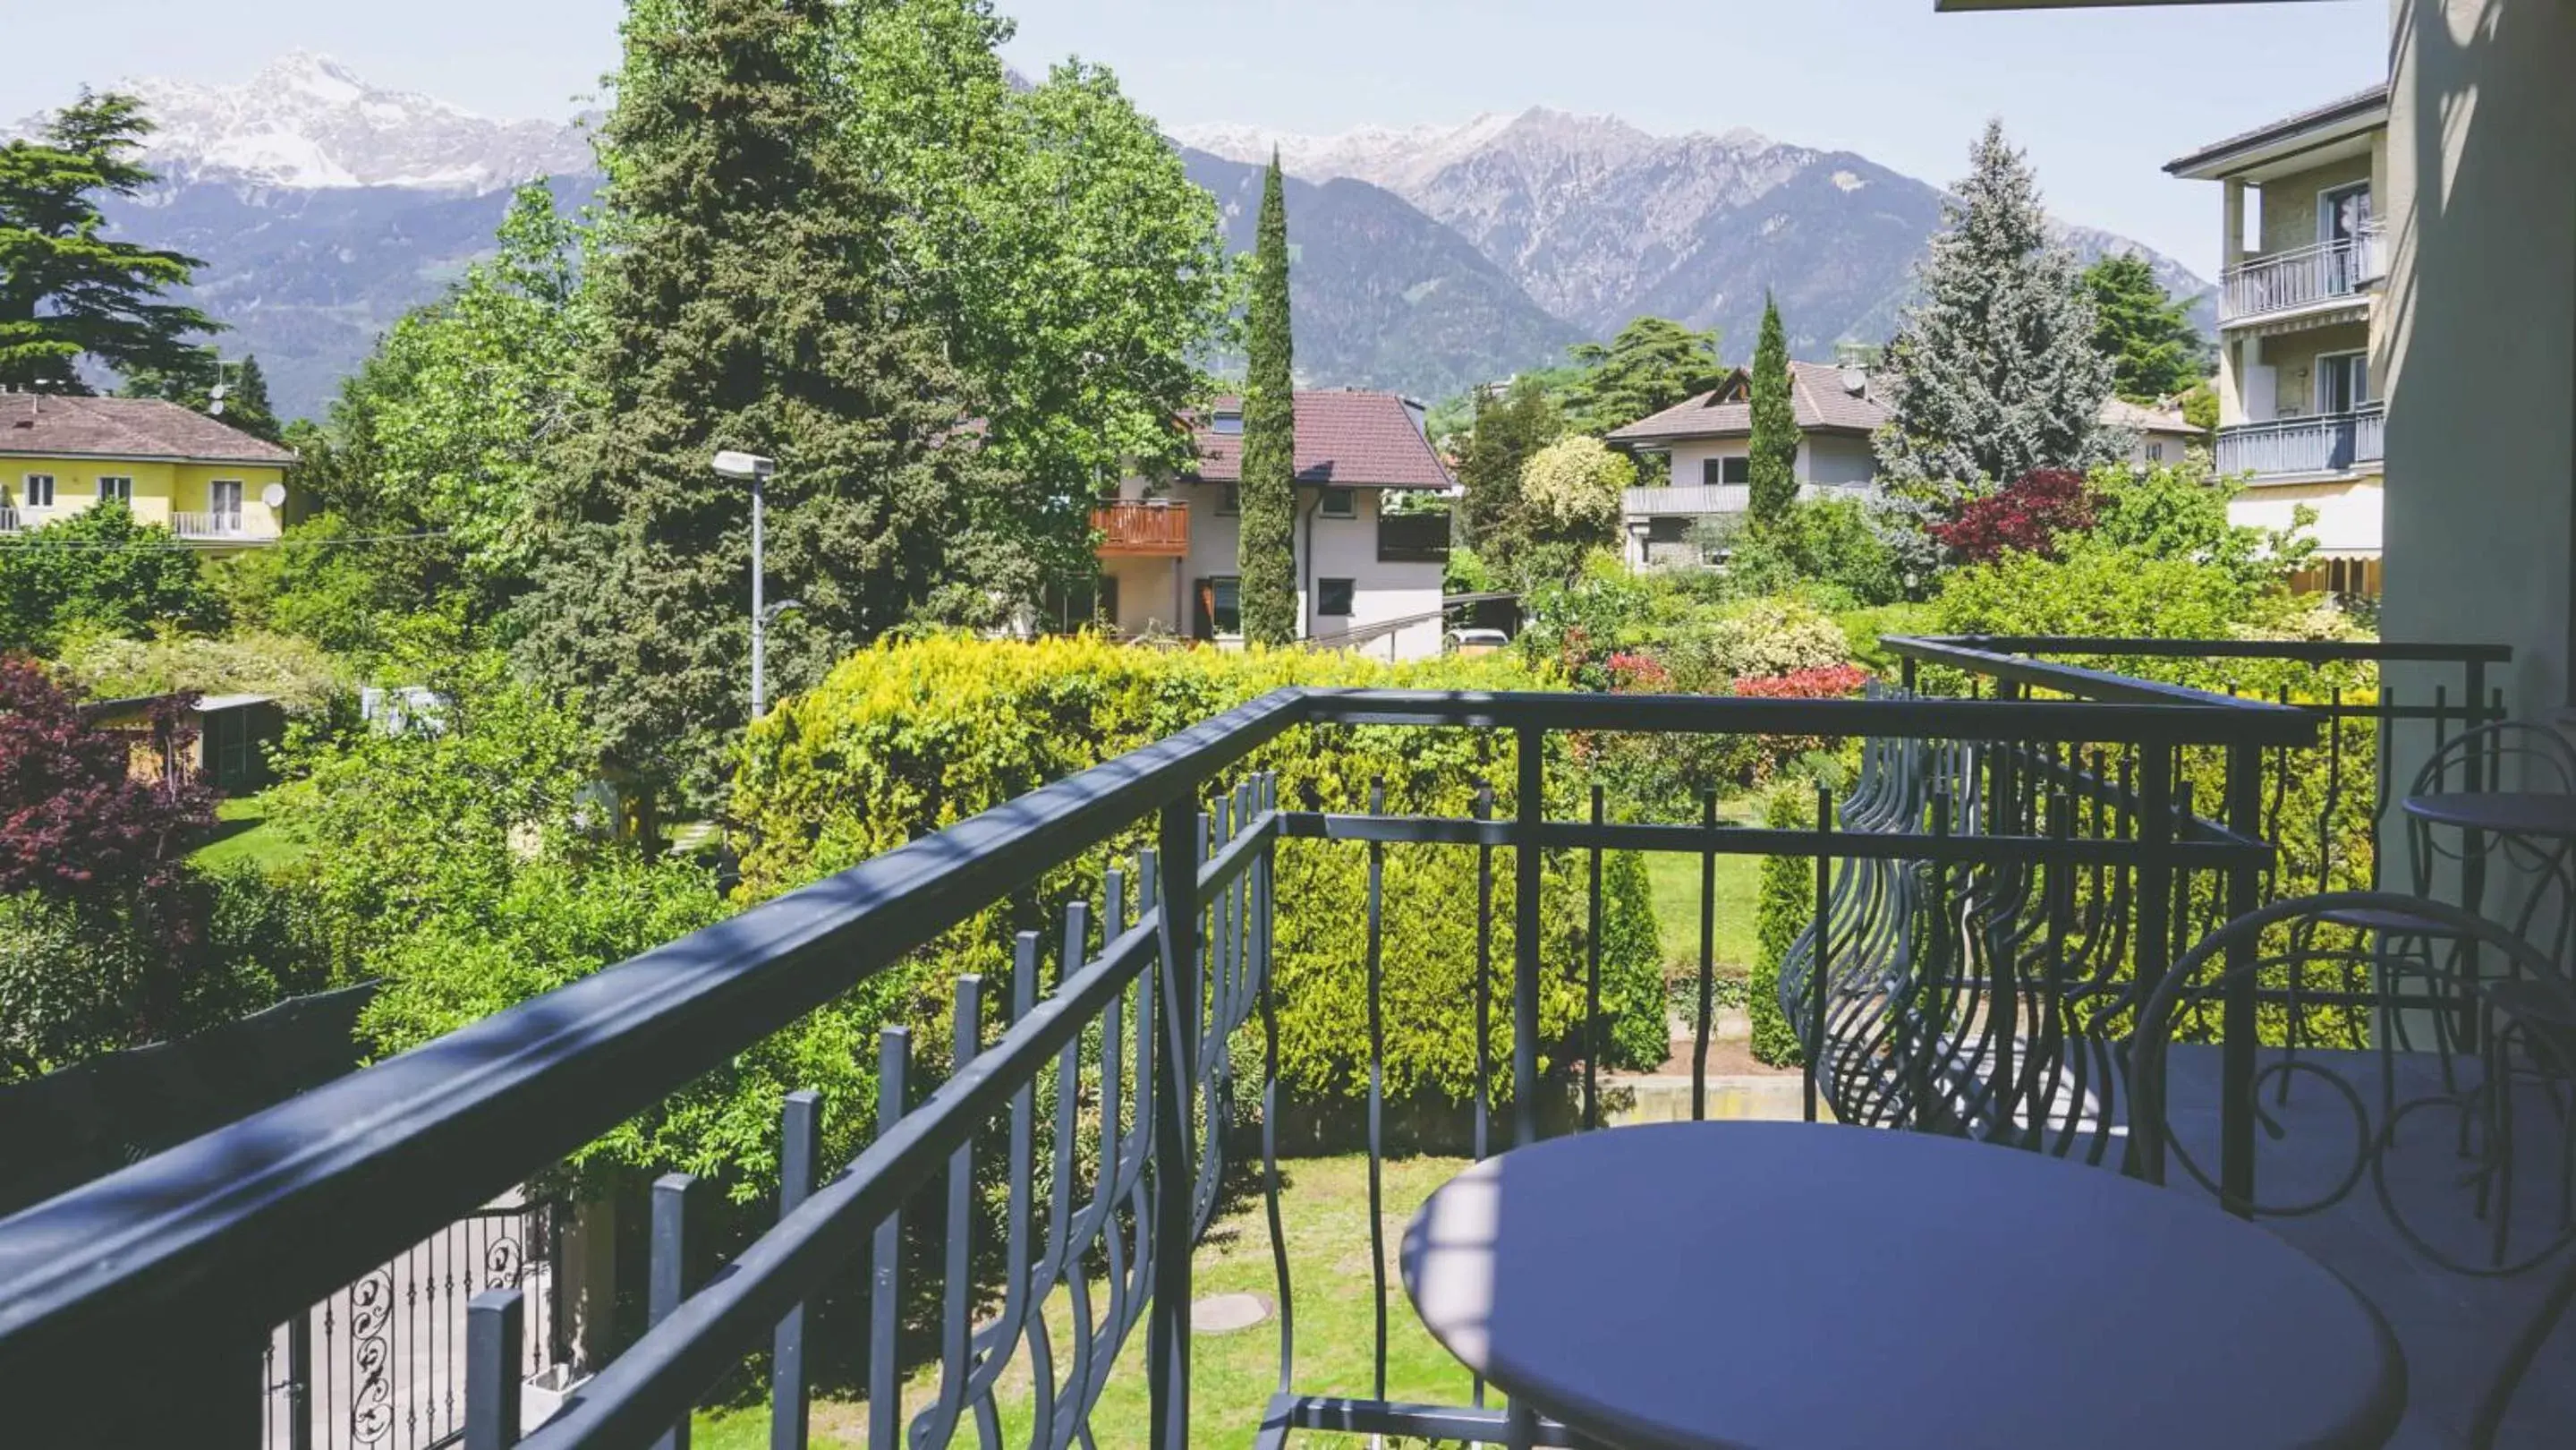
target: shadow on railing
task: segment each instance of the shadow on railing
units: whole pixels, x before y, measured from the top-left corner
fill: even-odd
[[[583,1383],[528,1444],[639,1445],[658,1439],[747,1357],[769,1352],[776,1445],[803,1444],[806,1305],[852,1264],[868,1264],[870,1443],[945,1444],[963,1428],[1059,1446],[1084,1438],[1122,1344],[1143,1327],[1154,1444],[1189,1444],[1192,1248],[1216,1207],[1229,1126],[1257,1118],[1283,1345],[1264,1441],[1313,1428],[1503,1439],[1504,1410],[1389,1403],[1383,1252],[1370,1398],[1303,1389],[1289,1261],[1280,1243],[1280,1092],[1272,936],[1278,911],[1330,913],[1366,942],[1372,1233],[1383,1231],[1382,859],[1391,848],[1475,852],[1473,1002],[1472,1152],[1539,1137],[1551,1093],[1584,1128],[1602,1121],[1604,859],[1632,851],[1813,860],[1827,947],[1789,1002],[1877,991],[1867,1031],[1987,1042],[1938,1088],[1867,1077],[1822,1013],[1806,1011],[1810,1102],[1929,1125],[2011,1120],[2020,1040],[1975,1000],[1937,1008],[1919,983],[1995,957],[1992,921],[2027,922],[2010,901],[2090,902],[2101,947],[2151,973],[2190,929],[2195,899],[2251,900],[2272,858],[2257,806],[2262,753],[2311,745],[2320,719],[2300,708],[1915,641],[2030,698],[1832,700],[1283,690],[1,1221],[0,1381],[31,1443],[247,1440],[258,1431],[260,1353],[271,1327],[980,912],[1150,821],[1154,852],[1081,898],[1051,902],[1062,932],[1014,937],[1008,1011],[989,1011],[981,978],[960,978],[948,1076],[916,1095],[908,1036],[884,1035],[875,1138],[843,1171],[819,1165],[812,1099],[789,1099],[779,1219],[701,1283],[684,1277],[683,1180],[658,1185],[650,1331]],[[1869,740],[1860,782],[1808,829],[1609,817],[1595,788],[1588,820],[1550,818],[1547,797],[1582,798],[1564,742],[1636,735]],[[1463,818],[1282,806],[1252,752],[1305,727],[1468,731],[1496,770],[1478,809]],[[896,1350],[904,1214],[945,1176],[934,1392],[907,1418]],[[1363,901],[1273,901],[1280,840],[1351,843],[1370,859]],[[1573,958],[1551,958],[1538,919],[1549,861],[1584,883],[1591,919]],[[517,1379],[493,1371],[469,1385],[468,1444],[515,1442]],[[470,1315],[469,1363],[511,1363],[527,1308],[504,1289]],[[2226,761],[2220,820],[2195,816],[2166,762],[2205,749]],[[109,1404],[79,1388],[107,1355],[159,1388]],[[1542,1032],[1541,996],[1579,985],[1582,1004],[1558,1036]],[[998,1154],[998,1212],[976,1185]],[[997,1303],[977,1284],[998,1263]],[[1001,1398],[1025,1374],[1025,1407]]]

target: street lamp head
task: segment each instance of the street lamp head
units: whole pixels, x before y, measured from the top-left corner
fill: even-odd
[[[726,478],[749,481],[768,478],[775,474],[776,466],[774,459],[739,451],[727,450],[716,453],[712,461],[713,471]]]

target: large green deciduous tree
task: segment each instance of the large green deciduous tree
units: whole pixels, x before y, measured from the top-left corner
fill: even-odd
[[[1609,344],[1585,343],[1570,349],[1570,356],[1581,371],[1568,390],[1564,407],[1571,430],[1601,435],[1713,388],[1726,372],[1719,358],[1719,334],[1714,330],[1696,332],[1670,319],[1649,316],[1632,319]]]
[[[580,362],[598,331],[579,289],[582,231],[558,211],[546,185],[534,182],[518,191],[499,230],[497,256],[473,266],[445,296],[400,318],[333,404],[328,446],[307,460],[308,491],[357,530],[374,535],[445,534],[413,571],[432,592],[456,591],[473,609],[488,614],[517,596],[535,567],[540,539],[537,516],[554,449],[572,433],[585,399]]]
[[[1294,553],[1295,419],[1288,255],[1282,172],[1275,154],[1265,179],[1254,254],[1246,324],[1249,358],[1244,400],[1238,551],[1242,626],[1247,642],[1283,645],[1296,637],[1298,620]]]
[[[1795,417],[1785,330],[1775,301],[1766,296],[1766,304],[1750,379],[1751,436],[1749,466],[1749,515],[1756,524],[1770,525],[1784,519],[1797,502],[1798,488],[1794,465],[1801,440]]]
[[[1089,531],[1089,502],[1130,468],[1177,469],[1191,462],[1190,437],[1171,420],[1205,400],[1209,385],[1198,363],[1228,337],[1233,300],[1218,207],[1105,68],[1061,62],[1034,86],[1017,83],[997,53],[1014,29],[986,0],[867,0],[833,7],[828,68],[829,102],[854,166],[899,203],[887,221],[886,244],[899,259],[907,313],[937,325],[953,359],[983,400],[986,448],[1008,468],[1036,482],[1017,513],[988,522],[1013,531],[1051,584],[1085,583],[1098,572]]]
[[[1457,473],[1463,490],[1458,515],[1467,544],[1493,569],[1506,579],[1515,578],[1515,562],[1532,535],[1521,494],[1528,461],[1565,432],[1564,417],[1536,380],[1522,377],[1498,395],[1480,393]]]
[[[21,388],[37,384],[85,392],[77,367],[84,358],[120,373],[187,368],[196,352],[194,339],[217,326],[197,309],[166,300],[167,289],[187,285],[201,261],[179,252],[110,239],[98,203],[102,196],[133,196],[156,178],[133,158],[152,126],[136,97],[117,93],[92,94],[85,89],[76,101],[47,119],[35,140],[17,139],[0,148],[0,384]]]
[[[2112,363],[2095,349],[2096,315],[2070,252],[2052,238],[2033,173],[2023,155],[2007,143],[1999,122],[1991,122],[1972,152],[1973,170],[1944,205],[1945,224],[1917,275],[1922,298],[1907,309],[1885,360],[1894,388],[1893,417],[1876,439],[1881,475],[1899,493],[1938,504],[2046,468],[2086,469],[2113,456],[2118,441],[2104,430],[2100,416],[2112,383]]]
[[[536,586],[519,607],[521,660],[554,686],[582,691],[609,763],[659,799],[675,788],[709,802],[724,776],[721,742],[748,714],[749,509],[742,487],[711,474],[714,453],[737,448],[777,460],[768,489],[768,598],[803,604],[771,637],[769,666],[783,691],[798,688],[856,645],[908,621],[992,622],[1037,590],[1037,565],[1011,526],[1047,501],[987,456],[976,421],[985,411],[907,288],[891,221],[900,203],[857,165],[841,137],[825,60],[841,8],[821,0],[654,0],[631,13],[605,141],[609,238],[590,281],[598,338],[587,351],[582,422],[553,463],[560,477],[545,506]]]
[[[2096,310],[2095,348],[2112,361],[2116,395],[2135,403],[2152,404],[2184,392],[2205,377],[2209,347],[2189,320],[2186,307],[2169,295],[2156,278],[2151,264],[2140,254],[2122,253],[2104,256],[2085,269],[2081,277]]]

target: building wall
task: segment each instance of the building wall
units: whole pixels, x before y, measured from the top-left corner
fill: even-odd
[[[2270,254],[2315,245],[2320,241],[2318,195],[2327,188],[2371,180],[2373,169],[2371,157],[2361,155],[2339,158],[2310,169],[2260,183],[2260,254]]]
[[[1811,434],[1803,439],[1797,465],[1797,475],[1802,482],[1825,487],[1862,487],[1871,483],[1875,475],[1875,455],[1870,438],[1838,434]]]
[[[1434,617],[1399,631],[1391,640],[1395,658],[1410,659],[1439,654],[1445,633],[1437,616],[1442,606],[1445,567],[1438,563],[1379,563],[1376,532],[1382,497],[1379,490],[1358,490],[1355,519],[1317,517],[1318,491],[1299,489],[1295,535],[1300,553],[1297,578],[1303,636],[1332,636],[1373,623],[1419,615]],[[1187,637],[1197,628],[1197,580],[1239,574],[1240,518],[1219,512],[1223,487],[1184,482],[1172,485],[1167,495],[1189,506],[1191,543],[1177,574],[1182,597],[1175,608],[1173,562],[1170,558],[1105,559],[1103,572],[1119,580],[1119,628],[1128,634],[1143,634],[1159,625]],[[1346,617],[1313,617],[1309,595],[1311,582],[1325,577],[1354,580],[1353,614]],[[1380,638],[1361,647],[1384,657],[1391,641]],[[1219,644],[1240,644],[1240,635],[1220,636]],[[1140,496],[1140,487],[1122,495]]]
[[[0,485],[12,505],[24,505],[27,474],[50,474],[55,480],[55,515],[87,509],[99,500],[99,478],[121,476],[132,478],[132,509],[140,522],[169,526],[174,513],[208,512],[212,482],[236,479],[243,484],[242,522],[249,538],[274,538],[282,528],[281,511],[272,510],[261,497],[268,484],[284,482],[284,469],[275,465],[225,465],[181,464],[164,461],[110,461],[38,457],[0,453]]]
[[[2370,351],[2370,328],[2365,322],[2348,322],[2328,326],[2309,328],[2255,339],[2261,362],[2274,370],[2275,406],[2270,418],[2310,417],[2316,410],[2315,358],[2324,353]],[[2378,372],[2374,368],[2371,384],[2372,396],[2380,396]]]
[[[1717,458],[1749,456],[1749,439],[1734,438],[1719,440],[1684,440],[1671,444],[1664,481],[1673,487],[1696,487],[1702,485],[1705,461]],[[1640,483],[1652,483],[1651,479],[1642,476],[1645,470],[1641,468]],[[1641,461],[1651,465],[1651,458]]]
[[[2318,517],[2305,536],[2315,539],[2322,552],[2337,554],[2378,553],[2383,544],[2384,489],[2378,477],[2358,481],[2269,485],[2245,488],[2229,502],[2230,523],[2281,532],[2294,526],[2296,510],[2303,506],[2314,510]]]
[[[2571,528],[2576,526],[2576,166],[2534,162],[2576,154],[2576,7],[2563,0],[2392,0],[2392,121],[2385,210],[2394,255],[2381,336],[2381,385],[2388,402],[2384,638],[2495,642],[2512,645],[2516,659],[2503,673],[2511,709],[2530,720],[2570,701]],[[2392,685],[2425,699],[2434,679],[2430,670],[2391,669]]]

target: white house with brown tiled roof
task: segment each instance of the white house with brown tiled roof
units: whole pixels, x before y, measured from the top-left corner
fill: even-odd
[[[155,400],[0,393],[0,533],[27,530],[109,500],[123,501],[140,521],[169,528],[182,539],[216,551],[273,542],[280,536],[287,497],[286,472],[298,455],[178,405]]]
[[[1716,388],[1607,434],[1606,442],[1637,457],[1641,479],[1623,498],[1624,553],[1632,567],[1701,561],[1698,526],[1713,518],[1742,514],[1749,505],[1750,374],[1740,368]],[[1865,369],[1794,361],[1790,365],[1793,414],[1802,437],[1793,469],[1805,496],[1866,492],[1875,474],[1872,434],[1889,416]]]
[[[1393,393],[1309,389],[1296,393],[1295,543],[1301,638],[1401,660],[1436,655],[1443,646],[1442,598],[1450,523],[1445,507],[1415,512],[1389,504],[1447,492],[1455,482],[1426,437],[1420,407]],[[1100,613],[1125,637],[1178,636],[1229,646],[1241,644],[1237,491],[1241,471],[1242,413],[1238,400],[1220,399],[1193,427],[1199,462],[1189,474],[1170,480],[1129,479],[1095,515],[1102,566]]]

